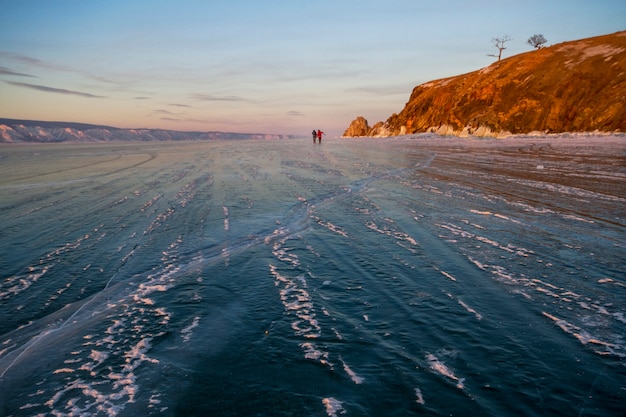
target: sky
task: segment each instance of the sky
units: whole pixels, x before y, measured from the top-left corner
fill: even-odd
[[[340,136],[354,118],[364,116],[371,125],[401,111],[415,86],[433,80],[474,71],[494,63],[497,50],[492,43],[494,37],[510,36],[502,58],[533,50],[526,40],[534,34],[543,34],[548,45],[626,30],[626,0],[476,0],[472,1],[450,0],[169,0],[0,0],[0,117],[20,119],[90,123],[125,128],[158,128],[183,131],[211,131],[308,135],[313,128],[323,130],[329,136]]]

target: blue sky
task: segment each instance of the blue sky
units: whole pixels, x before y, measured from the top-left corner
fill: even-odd
[[[356,116],[362,115],[372,124],[402,110],[414,86],[428,81],[473,71],[491,64],[495,59],[487,55],[497,53],[490,40],[497,36],[510,35],[503,58],[531,50],[526,40],[535,33],[543,34],[548,41],[547,45],[626,30],[626,0],[528,0],[522,1],[316,0],[247,0],[166,1],[154,0],[55,0],[0,0],[0,117],[92,123],[131,128],[307,134],[312,128],[320,128],[332,136],[341,134]]]

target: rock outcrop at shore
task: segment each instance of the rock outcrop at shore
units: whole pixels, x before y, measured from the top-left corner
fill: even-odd
[[[353,137],[368,136],[370,133],[371,129],[366,119],[362,116],[358,116],[355,120],[353,120],[348,128],[344,133],[343,136],[349,137]]]
[[[529,133],[535,131],[550,133],[602,131],[626,131],[626,30],[608,35],[567,42],[521,54],[502,60],[480,70],[458,76],[432,81],[415,87],[403,110],[371,128],[365,134],[356,128],[346,130],[343,136],[392,136],[425,132],[462,136],[492,136]],[[361,117],[358,126],[368,126],[367,120]]]

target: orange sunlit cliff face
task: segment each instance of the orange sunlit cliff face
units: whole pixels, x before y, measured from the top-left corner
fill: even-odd
[[[430,82],[415,87],[403,110],[371,128],[360,119],[345,132],[343,136],[390,136],[423,132],[462,135],[487,135],[528,133],[534,131],[550,132],[626,131],[626,30],[614,34],[563,43],[504,59],[480,70],[466,74]]]

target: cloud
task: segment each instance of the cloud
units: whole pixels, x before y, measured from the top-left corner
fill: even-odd
[[[370,94],[378,96],[387,95],[391,95],[406,94],[407,91],[411,91],[412,87],[405,85],[390,85],[388,86],[363,86],[347,89],[345,91],[352,93],[359,93]]]
[[[180,119],[178,120],[190,123],[199,123],[207,125],[215,125],[217,124],[226,125],[241,126],[246,124],[240,120],[236,120],[227,118],[220,118],[209,117],[205,118],[188,118]],[[171,120],[176,120],[175,118]]]
[[[113,80],[71,67],[41,60],[27,56],[10,52],[0,51],[0,58],[5,58],[8,60],[16,61],[22,64],[25,64],[30,67],[42,68],[48,70],[58,71],[87,77],[97,81],[123,88],[127,87],[127,84]]]
[[[172,103],[173,104],[169,104],[166,106],[179,107],[191,108],[191,106],[189,105],[184,104],[180,104]]]
[[[17,82],[9,81],[5,81],[9,84],[21,87],[37,90],[39,91],[55,93],[68,95],[72,95],[89,98],[106,98],[103,96],[95,95],[88,93],[81,92],[63,89],[56,88],[45,86],[33,84]]]
[[[246,101],[246,100],[240,97],[236,96],[217,96],[206,94],[201,94],[197,93],[199,94],[192,94],[189,96],[193,99],[203,101],[229,101],[233,102]]]
[[[132,98],[135,100],[146,100],[150,99],[150,97],[140,96]]]
[[[42,68],[62,71],[75,72],[68,67],[47,62],[34,58],[10,52],[0,51],[0,56],[30,65],[35,66]]]
[[[29,74],[12,71],[11,69],[4,67],[0,66],[0,74],[5,75],[12,75],[17,76],[28,77],[37,78],[34,76]]]
[[[301,117],[305,116],[304,114],[298,111],[288,111],[286,114],[289,116]]]
[[[151,114],[155,115],[157,114],[174,115],[176,114],[169,111],[161,109],[158,110],[153,110]]]

